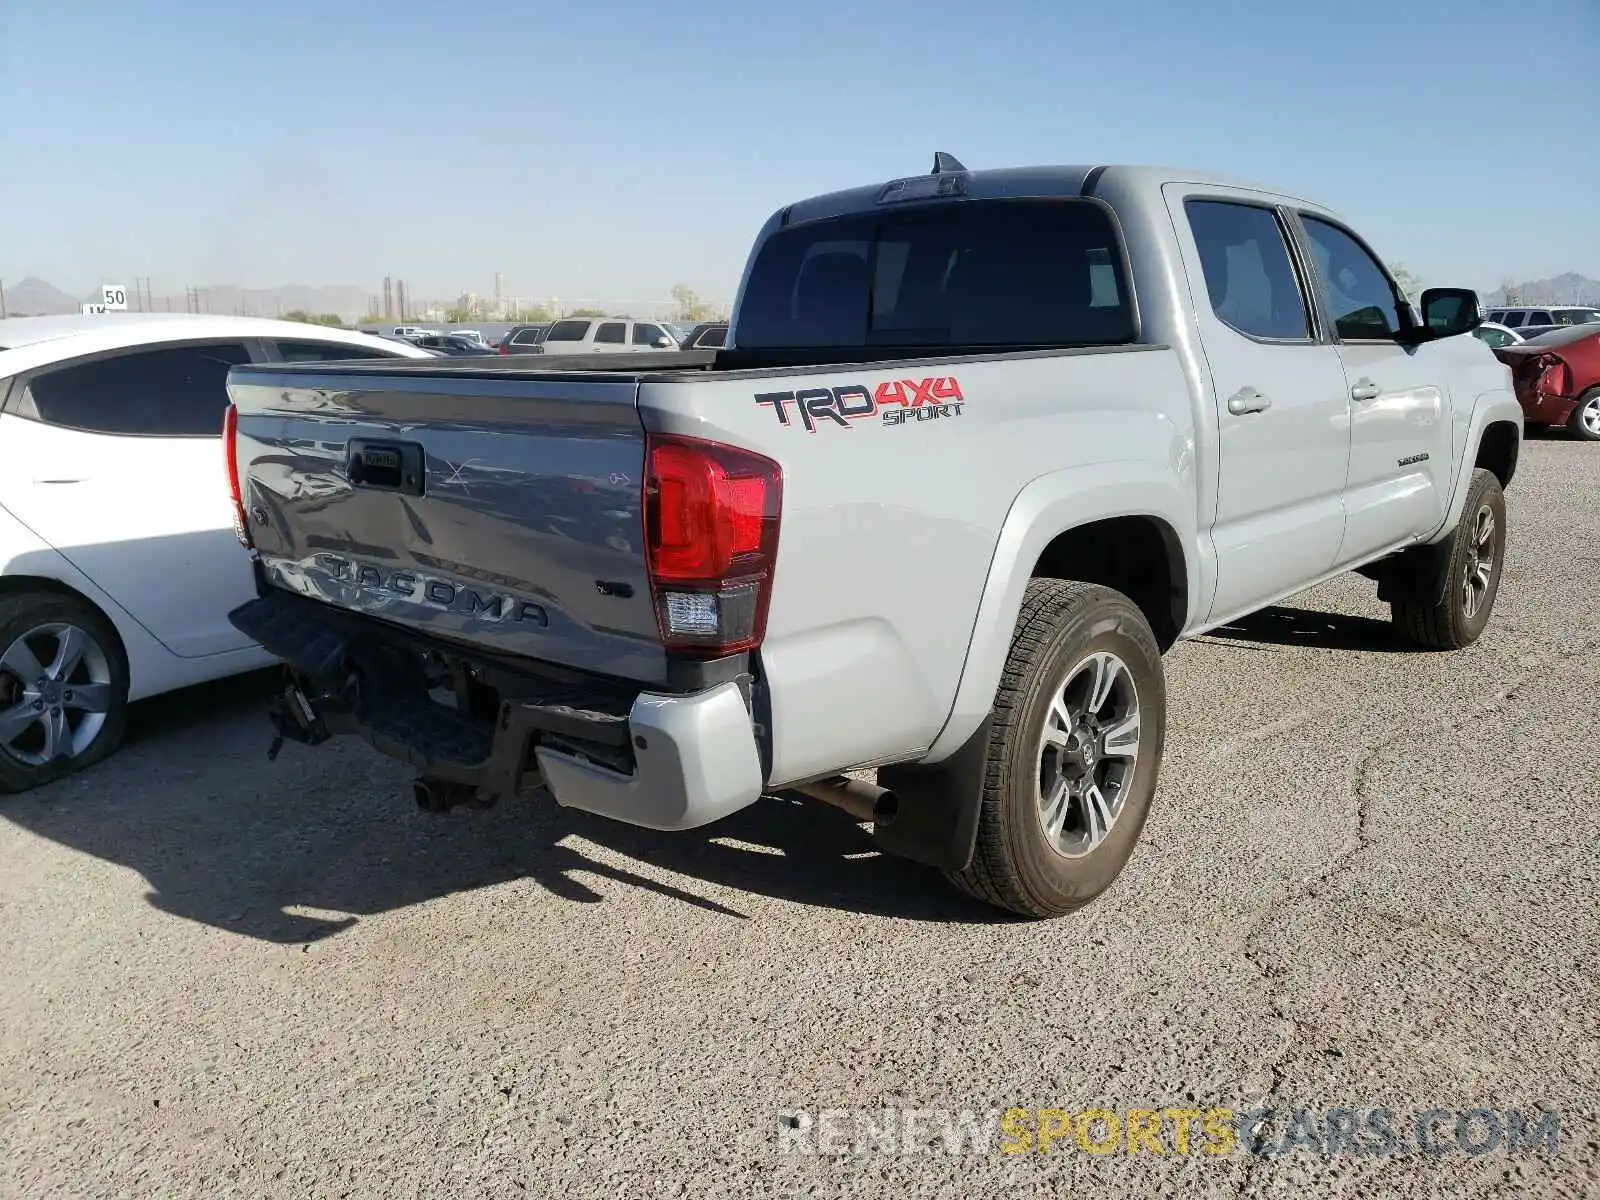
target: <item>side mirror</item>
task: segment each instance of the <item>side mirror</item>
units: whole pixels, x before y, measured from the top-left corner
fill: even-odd
[[[656,348],[666,349],[672,347],[674,343],[670,337],[663,335],[655,340],[654,344]]]
[[[1468,333],[1483,323],[1476,291],[1462,288],[1430,288],[1423,292],[1420,307],[1423,326],[1431,340]]]

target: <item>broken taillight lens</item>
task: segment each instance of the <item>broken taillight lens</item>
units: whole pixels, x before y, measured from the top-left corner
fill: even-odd
[[[1556,355],[1541,355],[1536,364],[1539,373],[1536,388],[1537,394],[1566,398],[1570,389],[1570,372],[1565,361]]]

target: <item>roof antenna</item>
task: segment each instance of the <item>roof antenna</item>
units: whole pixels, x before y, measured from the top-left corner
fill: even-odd
[[[935,175],[946,173],[964,172],[968,169],[953,156],[944,152],[936,152],[931,173]]]

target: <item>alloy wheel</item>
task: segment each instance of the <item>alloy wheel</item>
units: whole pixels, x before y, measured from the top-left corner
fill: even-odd
[[[1082,857],[1099,848],[1118,820],[1138,762],[1140,728],[1139,696],[1132,676],[1123,660],[1110,652],[1095,652],[1073,667],[1053,695],[1040,739],[1037,794],[1039,818],[1052,849],[1066,857]]]
[[[45,623],[26,631],[0,653],[0,751],[29,767],[72,761],[87,751],[103,729],[112,703],[111,665],[107,652],[90,633],[75,624]]]
[[[1477,512],[1468,546],[1462,586],[1463,612],[1468,619],[1475,618],[1487,599],[1493,579],[1497,558],[1497,525],[1494,512],[1487,504]]]

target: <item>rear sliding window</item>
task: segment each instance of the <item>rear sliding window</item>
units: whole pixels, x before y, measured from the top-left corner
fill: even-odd
[[[1116,229],[1105,207],[1085,200],[1004,199],[959,201],[890,212],[825,219],[778,232],[764,243],[752,268],[739,315],[739,349],[860,347],[1109,345],[1132,342],[1137,332]]]

